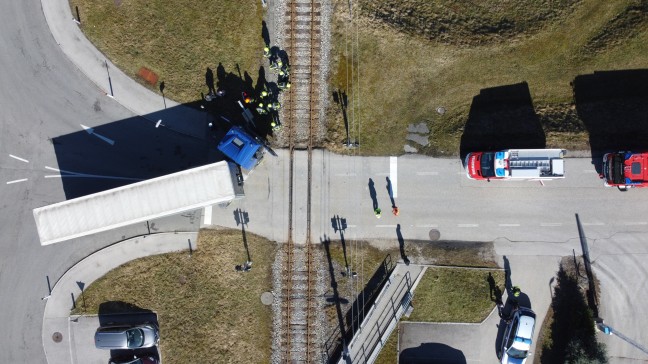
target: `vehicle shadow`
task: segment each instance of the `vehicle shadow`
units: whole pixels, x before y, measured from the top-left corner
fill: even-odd
[[[539,118],[534,109],[529,88],[527,82],[481,89],[479,95],[474,96],[470,109],[468,119],[464,127],[460,145],[460,157],[463,164],[467,153],[478,151],[493,151],[512,148],[528,149],[539,148],[545,148],[546,144],[545,135]]]
[[[577,76],[571,83],[578,116],[583,122],[589,134],[589,138],[592,160],[597,172],[601,173],[602,163],[602,157],[605,153],[626,150],[648,151],[648,69],[637,69],[635,70],[598,71],[591,74]]]
[[[120,301],[109,301],[99,304],[98,317],[100,326],[122,325],[153,324],[159,326],[158,321],[157,314],[151,310],[143,308],[128,302]],[[130,350],[114,349],[110,351],[111,358],[121,358],[137,356],[150,356],[159,357],[159,355],[157,347]]]
[[[408,348],[399,353],[399,364],[426,364],[430,363],[441,364],[463,364],[467,363],[465,356],[462,351],[441,343],[424,343],[415,348]]]

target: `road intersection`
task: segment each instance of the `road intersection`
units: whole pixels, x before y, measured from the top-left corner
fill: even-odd
[[[0,13],[0,43],[5,51],[0,54],[0,89],[2,132],[0,151],[2,214],[2,242],[0,246],[1,338],[0,362],[46,363],[42,342],[44,300],[57,280],[73,265],[99,249],[125,239],[149,233],[147,226],[143,224],[47,247],[40,246],[31,209],[64,200],[84,183],[67,183],[72,177],[61,177],[61,162],[76,166],[74,173],[124,177],[145,177],[155,173],[124,169],[120,161],[139,158],[143,163],[164,163],[164,159],[145,159],[149,156],[137,154],[137,140],[127,138],[129,130],[105,133],[140,121],[138,128],[150,127],[164,142],[182,145],[204,164],[213,158],[206,141],[193,128],[181,134],[155,127],[162,105],[160,97],[119,75],[119,71],[112,72],[116,98],[106,97],[107,83],[101,84],[105,70],[90,43],[75,31],[67,1],[28,1],[6,3]],[[648,343],[648,333],[643,329],[648,319],[647,255],[648,195],[640,190],[623,193],[603,187],[589,158],[566,159],[566,179],[547,182],[544,187],[535,182],[483,182],[466,180],[460,160],[409,156],[398,157],[397,202],[402,211],[397,218],[386,212],[379,221],[374,217],[368,186],[370,177],[375,184],[380,205],[390,210],[386,181],[392,167],[390,157],[351,157],[318,151],[315,155],[313,214],[313,238],[335,235],[330,220],[335,214],[348,220],[347,239],[396,240],[396,224],[401,224],[404,239],[428,240],[431,230],[438,230],[442,240],[494,241],[497,255],[509,257],[514,277],[537,305],[533,308],[543,316],[550,299],[549,280],[534,273],[533,265],[556,264],[557,258],[580,250],[574,214],[578,212],[589,240],[594,271],[601,281],[601,316],[615,329],[639,343]],[[283,242],[287,223],[287,160],[281,151],[278,158],[268,157],[246,183],[246,198],[224,209],[213,207],[212,223],[236,228],[231,212],[238,207],[250,212],[249,231]],[[634,362],[648,359],[648,355],[614,336],[606,336],[611,362]],[[156,231],[196,231],[200,224],[200,211],[154,222]],[[92,154],[57,143],[63,140],[81,140],[81,135],[88,138],[82,142]],[[296,178],[304,178],[305,155],[298,154]],[[82,125],[115,142],[114,146],[83,130]],[[296,216],[305,209],[305,201],[297,199]],[[113,186],[103,178],[96,188]],[[196,113],[179,108],[176,115],[186,112]],[[72,40],[74,47],[62,39]]]

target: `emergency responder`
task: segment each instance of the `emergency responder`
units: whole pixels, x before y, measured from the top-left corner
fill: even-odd
[[[267,45],[265,48],[264,46],[263,53],[263,57],[266,58],[270,58],[271,54],[270,48]]]
[[[257,113],[260,115],[266,115],[268,112],[265,107],[266,107],[263,103],[259,103],[256,109]]]
[[[280,80],[277,84],[278,88],[283,91],[284,90],[290,89],[291,85],[290,83],[287,79],[285,80]]]
[[[279,59],[278,59],[273,62],[270,63],[270,69],[273,70],[278,71],[276,70],[281,70],[281,69],[283,66],[283,62]]]
[[[268,108],[272,110],[277,111],[281,108],[281,104],[278,102],[277,101],[270,103],[268,106]]]

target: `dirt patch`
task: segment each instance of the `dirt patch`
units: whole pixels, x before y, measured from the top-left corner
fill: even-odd
[[[382,1],[360,0],[360,10],[368,16],[396,29],[412,34],[422,35],[427,38],[450,44],[477,44],[489,42],[506,40],[526,32],[537,30],[549,21],[559,18],[570,12],[571,8],[579,0],[564,0],[560,1],[540,0],[524,0],[508,2],[496,1],[467,1],[453,0],[447,1],[431,0],[392,0]]]

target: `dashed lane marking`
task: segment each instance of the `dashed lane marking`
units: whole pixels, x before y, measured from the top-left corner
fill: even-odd
[[[479,227],[479,224],[458,224],[457,227],[464,228],[470,228]]]
[[[11,154],[9,154],[10,157],[23,162],[28,163],[29,163],[29,161],[25,159],[19,157]]]
[[[398,226],[394,225],[375,225],[376,227],[381,228],[394,228]]]
[[[16,183],[23,182],[29,180],[26,178],[24,179],[22,179],[10,181],[6,182],[7,185]]]
[[[624,225],[630,226],[639,225],[648,225],[648,222],[625,222]]]

